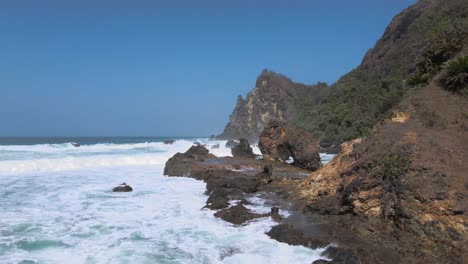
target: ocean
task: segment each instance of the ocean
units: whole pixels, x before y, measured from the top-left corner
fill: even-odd
[[[310,263],[319,258],[322,249],[313,250],[302,246],[292,246],[272,240],[265,233],[276,223],[268,218],[258,219],[244,226],[234,226],[213,216],[215,211],[203,209],[206,199],[204,183],[190,178],[162,176],[164,165],[168,158],[178,152],[184,152],[196,141],[206,145],[212,154],[219,156],[230,156],[230,150],[224,147],[226,141],[211,141],[201,138],[179,138],[172,144],[163,144],[164,138],[145,137],[131,138],[98,137],[94,138],[0,138],[0,263],[10,264],[57,263],[63,264],[82,263],[295,263]],[[250,209],[260,212],[269,212],[269,208],[261,198],[253,196]],[[124,181],[135,189],[130,193],[114,193],[110,190]],[[214,144],[220,144],[220,149],[210,149]],[[329,160],[331,155],[322,155],[322,159]],[[78,143],[81,147],[75,147],[72,143]],[[259,154],[258,147],[253,150]]]

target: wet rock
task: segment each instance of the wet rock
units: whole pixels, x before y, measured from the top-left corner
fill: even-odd
[[[212,145],[211,149],[219,149],[220,148],[220,144],[214,144],[216,145]]]
[[[280,122],[276,121],[271,121],[264,129],[260,135],[259,144],[260,151],[261,151],[265,160],[269,160],[285,162],[291,157],[295,160],[292,164],[298,167],[309,170],[314,171],[321,167],[321,163],[319,153],[319,146],[316,140],[312,138],[304,131],[299,129],[291,128]]]
[[[242,138],[238,140],[240,143],[236,146],[234,146],[231,150],[232,155],[235,157],[243,157],[254,158],[255,156],[249,143],[247,139]]]
[[[118,186],[113,188],[112,191],[115,192],[129,192],[133,191],[133,188],[125,183],[123,183]]]
[[[71,143],[72,146],[76,147],[80,147],[81,145],[77,143]]]
[[[227,209],[221,210],[214,214],[214,216],[236,225],[240,225],[245,223],[248,221],[258,218],[264,217],[265,215],[254,213],[252,212],[239,202],[238,204]]]
[[[303,233],[289,224],[280,224],[275,226],[268,232],[266,234],[272,238],[280,242],[286,243],[292,245],[301,245],[309,247],[315,249],[315,248],[324,247],[329,243],[316,239],[305,237]]]
[[[315,261],[311,263],[313,264],[328,264],[333,262],[327,260],[321,259],[317,260],[315,260]]]
[[[271,164],[269,164],[265,166],[262,172],[259,173],[255,176],[264,184],[268,184],[268,183],[272,182],[271,176],[273,171],[273,168]]]
[[[234,141],[236,140],[231,140],[231,139],[227,141],[225,147],[228,148],[232,148],[240,144],[239,143],[239,142]]]
[[[273,220],[277,222],[281,221],[282,219],[281,215],[279,213],[279,208],[277,207],[273,207],[272,206],[270,215]]]
[[[237,176],[231,177],[227,176],[223,177],[210,177],[206,179],[207,184],[206,187],[208,193],[216,189],[223,188],[227,188],[238,189],[246,193],[253,193],[257,191],[260,184],[256,178],[252,176],[232,173],[232,174]]]
[[[163,143],[166,144],[172,144],[176,141],[172,139],[166,139],[168,140],[164,140]]]
[[[187,176],[191,172],[194,161],[202,161],[206,158],[210,157],[209,150],[202,146],[192,146],[184,153],[177,153],[166,162],[164,170],[164,175],[173,176]]]
[[[212,191],[208,199],[207,199],[205,208],[206,208],[214,210],[223,209],[228,207],[230,203],[229,202],[230,198],[234,199],[243,197],[243,193],[241,190],[232,188],[219,188]]]

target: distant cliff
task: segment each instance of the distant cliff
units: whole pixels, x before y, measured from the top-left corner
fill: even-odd
[[[260,133],[266,123],[273,119],[288,122],[293,117],[297,115],[297,110],[302,106],[301,99],[305,97],[309,98],[308,102],[315,102],[325,94],[328,90],[327,84],[321,83],[314,85],[305,85],[300,83],[296,83],[284,76],[265,69],[258,77],[255,86],[244,99],[239,95],[236,106],[230,117],[230,119],[223,132],[218,138],[225,139],[235,139],[243,137],[256,142]]]

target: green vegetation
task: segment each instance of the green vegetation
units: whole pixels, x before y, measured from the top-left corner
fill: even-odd
[[[335,84],[331,85],[328,94],[322,97],[319,102],[309,102],[304,98],[298,113],[291,123],[308,131],[315,137],[320,139],[322,146],[337,145],[345,141],[366,135],[376,123],[387,116],[390,109],[400,102],[409,87],[426,83],[441,70],[443,63],[454,56],[467,43],[468,29],[468,9],[466,5],[466,0],[452,0],[450,1],[440,1],[436,4],[426,9],[420,14],[417,7],[398,15],[375,46],[366,55],[361,65],[339,79]],[[450,87],[459,87],[459,83],[466,82],[466,73],[451,74],[450,80],[446,79]],[[421,6],[425,4],[421,1],[416,4]]]
[[[423,73],[419,72],[410,77],[409,79],[405,80],[405,84],[408,86],[412,87],[423,84],[427,84],[429,79],[427,73]]]
[[[467,92],[468,88],[468,56],[462,56],[448,61],[442,66],[445,70],[440,80],[441,85],[449,91],[462,93],[463,92]]]

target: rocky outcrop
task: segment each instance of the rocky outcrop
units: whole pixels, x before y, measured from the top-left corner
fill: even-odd
[[[307,95],[314,97],[321,97],[327,89],[326,85],[313,85],[309,86],[291,81],[289,78],[271,71],[264,70],[257,79],[255,86],[245,99],[239,95],[235,108],[222,134],[217,137],[220,139],[230,139],[245,138],[251,141],[257,141],[259,135],[265,124],[272,120],[289,121],[297,112],[297,108],[301,106],[299,101]]]
[[[231,149],[231,152],[234,157],[241,157],[250,158],[254,158],[255,156],[251,147],[247,139],[242,138],[240,139],[239,140],[239,144],[235,146]]]
[[[194,145],[188,150],[184,153],[177,153],[166,162],[164,170],[164,175],[173,176],[184,176],[188,174],[192,171],[193,161],[196,160],[201,161],[209,157],[214,157],[213,155],[209,154],[209,150],[203,146],[199,145]]]
[[[284,162],[291,157],[293,158],[293,165],[304,169],[313,170],[320,168],[321,164],[319,153],[319,147],[317,141],[311,137],[304,131],[297,129],[288,127],[284,124],[278,121],[270,121],[265,127],[259,137],[259,147],[264,159]]]
[[[115,187],[111,190],[114,192],[132,192],[133,190],[133,188],[125,183],[123,183],[118,186]]]
[[[392,116],[378,124],[371,134],[361,140],[355,140],[342,146],[341,153],[325,166],[310,175],[300,186],[299,193],[301,197],[303,210],[328,216],[353,227],[355,234],[375,243],[389,245],[396,254],[396,261],[407,263],[464,263],[468,257],[467,207],[468,165],[465,161],[468,156],[468,102],[466,98],[444,91],[435,81],[426,86],[411,92],[394,110]]]

